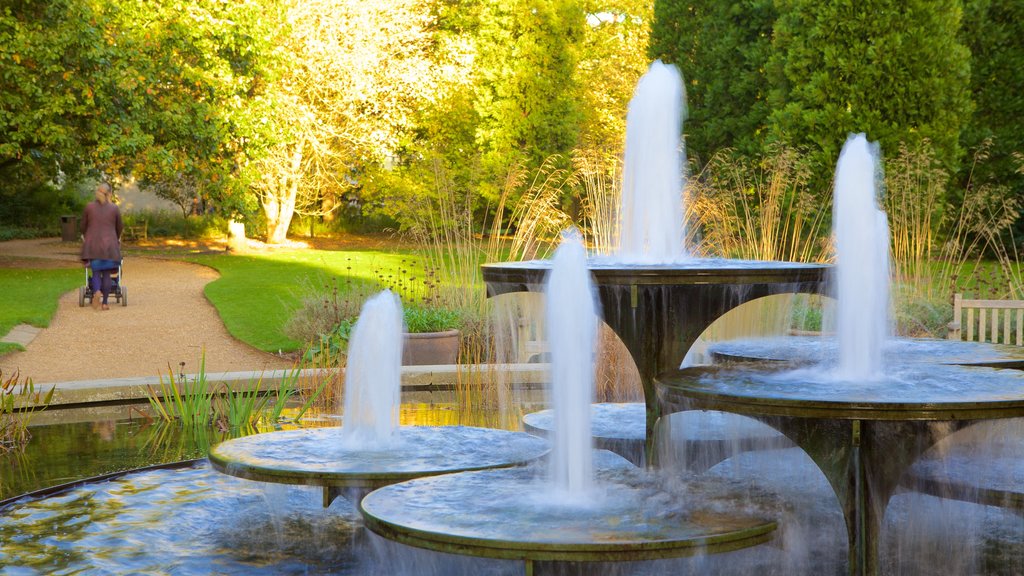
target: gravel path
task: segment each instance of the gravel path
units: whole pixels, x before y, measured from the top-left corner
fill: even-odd
[[[6,376],[15,370],[39,383],[166,375],[169,366],[177,373],[183,361],[185,373],[196,373],[204,350],[207,374],[238,371],[255,371],[289,368],[293,362],[257,350],[233,338],[224,327],[216,311],[203,294],[204,286],[218,277],[217,272],[207,267],[171,260],[129,255],[123,261],[123,285],[127,290],[128,306],[122,307],[111,298],[109,311],[97,311],[88,306],[78,307],[78,288],[60,298],[58,310],[49,327],[41,331],[23,351],[0,357],[0,369]],[[77,243],[63,243],[55,239],[0,242],[1,265],[72,266],[80,268]],[[46,259],[29,261],[25,258]]]

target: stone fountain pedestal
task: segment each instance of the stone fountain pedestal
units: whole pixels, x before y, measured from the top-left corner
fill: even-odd
[[[658,400],[664,413],[698,409],[721,410],[751,416],[781,431],[806,452],[828,479],[842,508],[847,526],[850,555],[850,573],[858,576],[879,574],[878,540],[886,507],[903,478],[923,453],[946,437],[977,422],[1024,417],[1024,373],[1017,370],[995,370],[990,368],[928,365],[907,372],[899,382],[885,381],[880,383],[802,382],[797,378],[772,378],[779,368],[762,365],[760,373],[749,368],[695,368],[666,373],[657,378]]]
[[[706,328],[727,312],[747,302],[770,295],[790,293],[824,293],[830,265],[712,259],[693,259],[676,264],[654,265],[628,265],[592,259],[588,266],[601,304],[601,317],[624,343],[639,371],[646,407],[647,462],[653,459],[653,430],[661,411],[655,397],[654,378],[659,373],[679,367],[687,352]],[[490,296],[519,292],[541,292],[550,266],[548,260],[489,264],[482,265],[482,273]]]

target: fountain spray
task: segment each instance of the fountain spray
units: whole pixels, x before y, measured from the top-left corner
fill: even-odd
[[[403,320],[401,303],[396,294],[386,290],[366,301],[351,334],[345,378],[342,436],[342,443],[347,448],[386,448],[396,440],[401,393],[401,366],[403,335]]]
[[[647,263],[669,263],[687,259],[684,243],[685,234],[682,196],[684,176],[685,154],[680,135],[685,114],[685,94],[681,76],[676,68],[656,60],[639,81],[628,109],[621,197],[618,257],[624,261]]]
[[[555,420],[551,461],[552,479],[556,489],[575,496],[584,493],[592,486],[593,471],[590,408],[593,398],[595,368],[594,363],[597,333],[597,314],[596,293],[592,285],[587,264],[587,255],[578,232],[573,230],[563,234],[562,242],[554,254],[551,271],[546,282],[546,323],[551,354],[552,402]]]
[[[890,262],[889,253],[889,231],[886,215],[878,206],[878,186],[881,176],[878,146],[868,142],[863,133],[849,136],[840,154],[836,172],[833,222],[836,247],[836,320],[839,357],[836,376],[843,380],[874,380],[883,376],[882,348],[890,336],[889,307]]]

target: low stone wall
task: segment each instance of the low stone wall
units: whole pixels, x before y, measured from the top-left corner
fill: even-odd
[[[407,366],[402,368],[403,393],[451,390],[460,382],[469,379],[486,381],[500,374],[504,382],[516,387],[533,388],[541,386],[548,381],[549,364],[502,364],[498,365],[441,365]],[[149,389],[160,395],[160,377],[138,377],[88,381],[65,382],[53,384],[54,392],[50,408],[78,408],[92,406],[140,403],[147,403]],[[253,381],[259,380],[261,390],[276,391],[282,379],[290,375],[291,371],[280,370],[264,372],[230,372],[218,374],[206,374],[206,380],[210,385],[220,387],[223,383],[233,388],[247,387]],[[328,370],[300,370],[299,378],[304,379],[317,379],[330,376]],[[33,417],[33,423],[43,423],[43,412]],[[41,388],[44,393],[48,392],[50,384]],[[191,380],[195,374],[185,374]]]

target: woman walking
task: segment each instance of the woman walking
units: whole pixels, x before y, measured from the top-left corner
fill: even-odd
[[[105,182],[98,185],[95,192],[95,200],[86,206],[81,221],[83,240],[81,259],[85,266],[91,267],[90,286],[92,293],[91,304],[94,309],[108,310],[108,297],[112,289],[111,273],[119,267],[121,260],[120,239],[123,229],[123,223],[119,209],[111,200],[111,186]],[[102,302],[96,296],[102,292]]]

